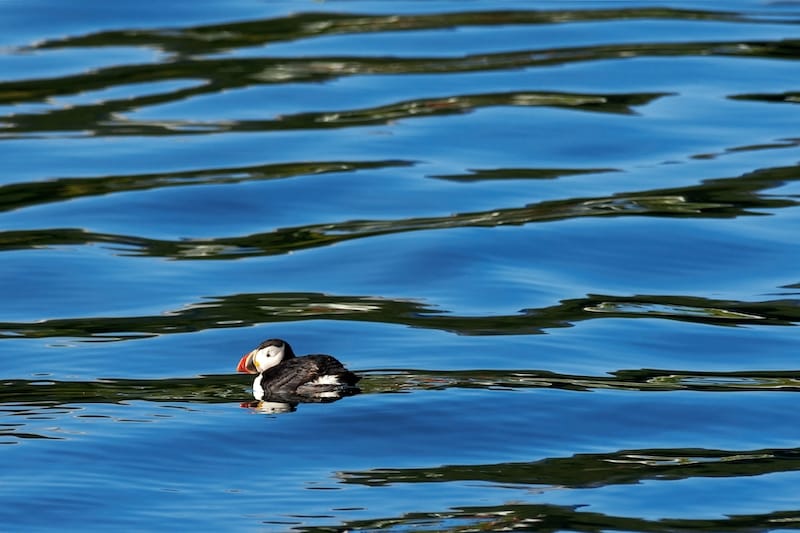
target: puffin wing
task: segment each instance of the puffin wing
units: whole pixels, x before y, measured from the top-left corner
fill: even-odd
[[[326,377],[336,378],[339,385],[348,386],[354,386],[361,378],[348,370],[340,361],[329,355],[319,354],[307,356],[314,359],[318,369],[319,376],[318,380],[325,382]]]
[[[304,389],[315,388],[322,389],[326,388],[330,389],[354,386],[361,378],[347,370],[337,359],[328,355],[319,354],[294,358],[286,360],[276,367],[265,372],[264,382],[269,383],[267,387],[270,391],[295,390],[299,392]]]

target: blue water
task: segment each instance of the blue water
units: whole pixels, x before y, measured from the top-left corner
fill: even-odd
[[[800,278],[800,69],[800,3],[760,1],[391,2],[293,1],[74,3],[10,0],[0,12],[0,354],[0,530],[5,531],[586,531],[773,531],[798,529],[800,461]],[[233,372],[241,355],[271,336],[288,339],[298,353],[332,353],[363,377],[360,394],[329,403],[251,402],[250,377]]]

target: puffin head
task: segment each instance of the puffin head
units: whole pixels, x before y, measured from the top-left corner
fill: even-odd
[[[254,349],[243,356],[239,362],[237,368],[237,372],[253,374],[258,374],[281,363],[283,360],[292,358],[295,356],[290,345],[286,342],[280,339],[269,339],[261,343]]]

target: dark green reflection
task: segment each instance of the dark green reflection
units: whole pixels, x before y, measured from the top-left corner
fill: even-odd
[[[0,404],[14,404],[25,406],[46,408],[52,406],[74,404],[101,403],[116,403],[131,401],[221,403],[250,399],[247,389],[252,379],[247,376],[233,374],[187,378],[149,379],[103,379],[92,381],[53,381],[45,379],[29,380],[7,380],[0,382]]]
[[[648,519],[635,517],[610,515],[586,510],[583,505],[563,506],[548,504],[531,504],[509,503],[496,506],[480,506],[468,505],[428,512],[417,512],[371,520],[353,520],[329,526],[303,526],[300,521],[291,530],[309,533],[329,533],[333,531],[441,532],[455,533],[459,532],[494,531],[577,532],[593,533],[618,531],[625,532],[672,533],[692,531],[743,533],[797,529],[796,525],[800,520],[800,510],[782,511],[760,514],[733,514],[724,518]],[[267,524],[286,527],[287,522]]]
[[[381,161],[317,161],[205,169],[192,171],[121,175],[87,178],[60,178],[51,180],[9,184],[0,186],[0,212],[72,199],[108,194],[119,193],[188,185],[200,185],[234,183],[287,178],[320,174],[353,172],[393,167],[411,166],[414,162],[399,160],[385,160]]]
[[[188,408],[193,404],[234,404],[272,414],[292,412],[301,403],[336,401],[332,399],[290,396],[271,397],[267,404],[252,402],[250,388],[252,375],[227,374],[184,378],[138,379],[111,378],[86,381],[62,381],[45,379],[11,379],[0,382],[0,411],[5,422],[0,425],[0,445],[17,443],[20,439],[61,439],[56,426],[38,429],[32,421],[55,418],[70,413],[86,417],[106,416],[83,411],[90,404],[121,404],[134,401],[152,402],[161,406]],[[361,394],[407,393],[462,388],[492,390],[516,390],[538,388],[569,390],[577,392],[603,390],[736,392],[745,391],[800,392],[800,371],[693,372],[666,370],[621,370],[605,376],[583,376],[531,370],[491,370],[437,371],[408,369],[396,370],[354,370],[363,377],[359,385]],[[344,473],[340,476],[345,482],[378,485],[400,482],[415,482],[477,480],[499,483],[557,484],[577,487],[603,483],[631,483],[647,477],[664,477],[677,466],[694,465],[679,471],[691,475],[727,475],[730,459],[742,459],[742,453],[719,457],[712,452],[694,450],[665,452],[648,450],[605,456],[584,456],[540,462],[474,466],[450,466],[430,469],[378,470]],[[766,452],[753,452],[748,455],[760,459]],[[570,473],[568,478],[555,480],[563,472]],[[723,473],[714,474],[716,467],[725,469]],[[572,471],[582,467],[591,468],[586,471]]]
[[[569,457],[548,458],[534,462],[444,466],[427,468],[389,469],[375,469],[361,472],[342,472],[337,474],[342,482],[376,486],[416,483],[480,483],[523,490],[572,489],[593,489],[610,485],[637,484],[650,480],[662,482],[700,478],[756,476],[800,470],[800,449],[717,450],[684,448],[625,450],[600,454],[582,454]],[[752,532],[772,530],[796,523],[800,518],[800,511],[786,511],[752,515],[736,514],[717,519],[687,519],[665,518],[657,520],[589,512],[580,507],[513,503],[500,506],[465,506],[425,513],[414,513],[375,520],[353,521],[345,523],[347,530],[357,531],[374,529],[406,531],[410,527],[433,531],[582,531],[594,533],[600,531],[645,531],[649,532],[708,531]],[[322,528],[307,527],[301,531],[323,531]],[[582,501],[577,492],[574,500]]]
[[[677,449],[649,449],[627,450],[598,454],[580,454],[569,457],[546,458],[539,461],[472,465],[450,465],[430,468],[376,469],[359,472],[342,472],[337,475],[343,482],[376,486],[404,483],[439,483],[477,481],[500,485],[532,485],[577,488],[594,488],[609,485],[636,484],[649,479],[677,480],[701,477],[728,477],[751,476],[800,470],[800,449],[718,450],[681,448]]]
[[[10,108],[6,115],[0,115],[1,131],[6,137],[59,136],[174,135],[238,131],[302,130],[383,124],[395,119],[463,112],[487,106],[552,106],[601,112],[632,113],[632,107],[645,105],[662,94],[587,94],[522,92],[477,94],[454,93],[450,96],[390,102],[374,108],[311,112],[272,118],[236,121],[138,120],[130,116],[138,110],[251,86],[321,82],[347,76],[422,74],[446,75],[459,73],[527,68],[622,58],[673,56],[713,56],[797,58],[797,41],[737,41],[666,43],[652,42],[581,47],[533,49],[448,57],[373,57],[365,56],[270,57],[268,44],[317,38],[328,35],[354,35],[363,33],[429,30],[475,26],[503,28],[508,25],[564,24],[572,22],[647,19],[727,21],[758,24],[764,21],[723,12],[634,8],[630,9],[485,11],[423,15],[378,15],[322,13],[302,13],[279,18],[191,27],[107,31],[39,43],[23,50],[36,53],[80,47],[139,47],[164,53],[158,62],[112,66],[59,77],[17,80],[0,83],[0,105],[36,105],[34,109]],[[226,57],[227,52],[265,46],[262,57]],[[111,89],[125,96],[105,97],[103,92]],[[68,100],[77,96],[77,104]]]
[[[789,92],[777,93],[770,93],[748,94],[735,95],[730,97],[731,99],[738,100],[753,101],[771,103],[790,103],[795,104],[800,103],[800,92],[796,91],[787,91]]]
[[[768,194],[763,192],[800,178],[800,165],[764,169],[734,177],[707,180],[698,185],[617,194],[613,196],[544,201],[518,207],[434,217],[418,217],[390,220],[367,220],[343,221],[285,228],[244,236],[203,239],[165,240],[133,236],[96,233],[75,229],[48,229],[0,232],[0,251],[34,247],[102,243],[113,245],[124,255],[141,255],[179,259],[226,259],[279,254],[343,242],[348,240],[403,232],[468,227],[491,227],[601,216],[643,216],[697,218],[727,218],[765,214],[770,210],[800,205],[796,198]],[[221,174],[184,173],[160,176],[113,177],[92,181],[59,180],[51,184],[34,183],[9,185],[5,188],[10,195],[6,201],[6,209],[68,197],[99,194],[113,187],[145,188],[216,179],[261,179],[286,176],[315,169],[318,173],[412,164],[403,160],[360,163],[327,163],[262,167],[248,170],[254,174],[240,178]],[[48,190],[55,198],[40,195]],[[534,176],[542,169],[528,169]]]
[[[563,177],[586,174],[597,174],[616,171],[616,169],[604,168],[591,168],[587,169],[569,168],[501,168],[497,169],[471,169],[469,173],[463,174],[433,175],[431,177],[460,182],[469,182],[499,180],[534,179],[553,179]]]
[[[409,369],[354,370],[364,378],[358,385],[364,394],[402,393],[460,388],[495,390],[543,388],[586,392],[596,390],[676,391],[727,392],[751,391],[800,392],[800,370],[762,371],[710,372],[655,369],[621,370],[602,376],[576,375],[534,370],[479,370],[445,371]],[[232,373],[221,375],[209,375],[186,378],[175,377],[154,379],[106,378],[89,381],[67,381],[51,380],[44,377],[36,379],[11,379],[0,381],[0,405],[36,410],[59,406],[98,403],[112,404],[130,401],[199,403],[225,403],[251,400],[249,388],[253,376]]]
[[[673,370],[639,369],[615,371],[603,376],[590,376],[531,370],[477,370],[453,371],[391,370],[365,372],[363,387],[366,392],[403,392],[417,390],[443,390],[451,388],[462,388],[496,390],[513,390],[531,388],[547,388],[585,392],[604,389],[645,391],[676,391],[681,390],[715,392],[758,391],[774,391],[795,392],[800,391],[800,371],[791,370],[781,371],[749,371],[715,372]]]
[[[455,27],[560,24],[573,22],[627,20],[696,20],[759,23],[760,19],[723,11],[692,10],[634,7],[627,9],[564,10],[528,10],[478,11],[426,14],[399,14],[381,15],[302,12],[279,18],[181,28],[146,30],[116,30],[46,41],[32,46],[32,50],[108,46],[134,46],[156,48],[181,56],[202,55],[222,53],[233,49],[335,35],[354,35],[368,33],[446,29]]]
[[[644,105],[667,94],[661,93],[619,94],[586,94],[550,92],[546,93],[528,92],[469,94],[394,102],[386,105],[369,108],[290,114],[268,119],[226,120],[218,122],[195,122],[188,120],[137,121],[118,116],[144,107],[180,100],[209,91],[205,83],[189,88],[170,90],[154,95],[141,96],[90,104],[60,107],[43,112],[14,114],[3,119],[0,136],[11,137],[54,132],[58,135],[100,135],[104,136],[125,135],[162,135],[289,130],[315,130],[359,126],[381,125],[402,119],[459,114],[486,107],[499,106],[530,107],[542,106],[596,112],[634,114],[633,107]],[[225,89],[216,87],[214,92]]]
[[[386,299],[368,296],[336,296],[318,293],[253,293],[212,297],[183,308],[152,316],[71,318],[51,319],[28,323],[0,322],[0,338],[27,338],[71,337],[92,340],[120,340],[209,329],[251,326],[258,324],[326,319],[395,324],[448,331],[464,335],[507,335],[536,334],[550,328],[568,327],[580,321],[610,317],[641,318],[658,318],[723,326],[752,325],[786,326],[800,323],[800,310],[795,299],[771,300],[759,302],[745,302],[681,296],[643,295],[628,297],[605,295],[591,295],[584,298],[566,300],[549,307],[523,309],[514,315],[457,316],[415,301]]]

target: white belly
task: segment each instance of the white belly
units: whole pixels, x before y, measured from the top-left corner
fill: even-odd
[[[334,375],[323,375],[313,381],[308,382],[308,385],[337,385],[341,384],[338,376]]]

